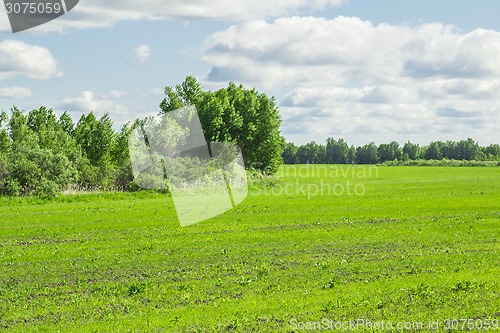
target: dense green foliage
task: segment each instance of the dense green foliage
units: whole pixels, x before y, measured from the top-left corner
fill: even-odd
[[[383,163],[388,161],[403,162],[423,160],[455,160],[478,161],[495,161],[500,162],[500,144],[492,144],[486,147],[482,147],[472,139],[462,140],[457,142],[453,141],[435,141],[426,146],[421,147],[420,145],[408,142],[402,147],[395,141],[388,144],[381,144],[377,146],[373,142],[360,147],[349,146],[346,141],[342,139],[336,140],[329,137],[326,141],[326,145],[318,144],[314,141],[297,147],[294,143],[287,143],[283,153],[283,157],[285,164],[304,164],[308,163],[315,164],[372,164]],[[407,163],[409,166],[413,163]]]
[[[52,109],[42,107],[26,113],[14,107],[10,116],[3,111],[0,115],[0,195],[31,195],[52,196],[70,188],[78,190],[128,190],[138,188],[134,182],[128,147],[129,136],[133,129],[146,120],[140,119],[125,125],[117,133],[113,127],[113,121],[107,113],[98,120],[93,113],[82,115],[76,125],[66,112],[58,118]],[[281,119],[274,99],[254,90],[248,90],[232,83],[226,88],[214,92],[203,91],[194,77],[187,77],[185,82],[175,88],[165,88],[166,97],[160,105],[160,114],[191,104],[197,107],[207,141],[236,143],[241,149],[248,168],[259,168],[273,174],[281,164],[284,140],[280,133]]]
[[[444,329],[444,319],[472,319],[475,324],[498,318],[500,305],[500,259],[499,226],[500,168],[443,168],[312,165],[283,166],[267,183],[251,183],[249,197],[235,209],[210,220],[185,228],[180,228],[171,198],[164,194],[143,192],[62,196],[44,201],[36,197],[0,199],[0,331],[13,332],[300,332],[293,325],[302,322],[316,322],[324,319],[345,322],[359,320],[424,323],[424,329],[389,330],[361,329],[357,332],[423,332],[494,331],[483,329]],[[364,195],[335,195],[327,194],[327,188],[349,183],[364,186]],[[429,320],[439,322],[439,329],[426,329]],[[313,193],[318,188],[325,191]]]
[[[241,149],[243,157],[247,166],[273,173],[282,163],[282,154],[285,141],[280,132],[281,118],[275,100],[254,89],[249,90],[230,82],[228,88],[223,88],[216,91],[203,91],[200,85],[194,77],[188,76],[183,83],[174,87],[165,87],[165,97],[160,106],[163,113],[169,112],[187,104],[195,106],[198,111],[202,127],[207,141],[214,142],[231,142],[237,144]]]
[[[18,195],[22,194],[50,196],[72,187],[79,189],[128,189],[132,180],[132,172],[128,155],[128,135],[131,127],[127,124],[117,134],[113,128],[113,122],[107,114],[98,120],[93,113],[82,115],[76,126],[68,114],[64,113],[58,118],[52,109],[45,108],[35,109],[26,114],[14,106],[10,116],[3,112],[0,118],[0,195]]]

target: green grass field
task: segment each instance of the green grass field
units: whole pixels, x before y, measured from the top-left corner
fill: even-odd
[[[500,316],[500,168],[394,167],[342,166],[285,166],[280,171],[278,180],[251,184],[248,197],[235,209],[217,217],[188,227],[180,228],[171,198],[157,193],[128,193],[61,196],[45,203],[32,198],[0,198],[0,331],[17,332],[285,332],[319,331],[318,321],[327,329],[354,320],[368,320],[374,325],[383,321],[392,324],[394,329],[359,324],[354,330],[330,329],[334,332],[493,331]],[[456,319],[449,331],[447,319]],[[398,322],[406,323],[407,327],[396,327]],[[429,320],[438,326],[428,327]]]

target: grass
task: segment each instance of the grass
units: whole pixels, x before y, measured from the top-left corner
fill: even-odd
[[[0,331],[23,332],[281,332],[318,330],[317,321],[324,324],[364,319],[374,323],[382,321],[416,323],[410,331],[445,332],[445,319],[471,319],[492,325],[500,318],[500,258],[499,254],[500,200],[500,168],[321,166],[283,166],[277,178],[250,184],[250,194],[237,208],[215,218],[184,228],[180,228],[171,198],[157,193],[116,193],[61,196],[49,201],[27,198],[0,198]],[[356,331],[388,331],[364,325]],[[428,321],[439,321],[438,329],[428,329]]]

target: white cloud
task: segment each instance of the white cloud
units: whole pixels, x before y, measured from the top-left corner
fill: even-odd
[[[111,90],[109,94],[110,97],[108,97],[105,95],[106,97],[103,98],[116,98],[115,99],[124,97],[128,95],[129,94],[125,91],[117,90]]]
[[[149,46],[147,45],[141,45],[134,49],[133,53],[133,57],[132,59],[141,63],[144,63],[149,60],[149,59],[151,55],[151,50]]]
[[[0,98],[20,99],[30,97],[34,94],[32,92],[29,88],[21,87],[3,87],[5,88],[0,88]]]
[[[151,103],[151,94],[148,94],[147,99],[137,104],[137,98],[143,98],[138,91],[134,93],[118,90],[113,90],[106,92],[98,92],[86,90],[76,95],[64,98],[60,104],[54,109],[61,113],[67,111],[73,118],[76,122],[80,118],[82,114],[87,114],[93,112],[98,118],[108,113],[113,121],[117,131],[121,125],[136,119],[152,116],[158,113],[158,102]]]
[[[101,1],[97,0],[82,1],[69,13],[55,20],[29,30],[33,33],[39,33],[61,31],[68,29],[75,29],[105,27],[109,27],[121,21],[132,20],[147,20],[170,19],[195,20],[214,19],[231,21],[248,20],[262,18],[276,17],[295,14],[304,10],[314,10],[341,5],[346,0],[275,0],[271,1],[265,0],[244,1],[226,0],[174,0],[168,1],[154,0],[142,1],[124,0],[120,1],[116,0]],[[0,25],[0,32],[6,32],[10,30],[7,21]]]
[[[500,33],[479,29],[467,34],[462,34],[453,27],[440,24],[428,24],[415,28],[382,24],[375,27],[370,21],[363,21],[357,18],[341,17],[332,20],[310,17],[292,17],[279,19],[273,22],[255,21],[231,27],[226,30],[213,34],[206,42],[204,59],[215,67],[212,75],[220,78],[245,64],[246,68],[239,72],[242,77],[246,75],[250,77],[256,68],[261,67],[261,72],[278,72],[278,80],[287,79],[306,78],[323,73],[319,78],[338,83],[364,82],[369,83],[405,78],[421,78],[444,77],[473,78],[494,77],[500,73]],[[326,67],[329,71],[323,72]]]
[[[31,45],[21,41],[11,40],[5,40],[0,43],[0,80],[14,77],[23,76],[32,79],[44,80],[54,78],[62,75],[62,70],[53,56],[47,48]]]
[[[157,88],[155,88],[150,91],[155,97],[159,96],[163,98],[165,95],[165,89]]]
[[[257,20],[232,26],[207,38],[203,51],[203,58],[212,68],[205,79],[208,85],[225,84],[229,81],[241,82],[280,97],[284,131],[288,138],[299,142],[312,140],[322,141],[329,136],[343,136],[356,143],[362,143],[366,140],[417,140],[423,142],[434,139],[455,139],[471,136],[485,143],[498,141],[497,129],[500,125],[500,79],[500,32],[478,29],[466,34],[451,26],[438,23],[414,26],[384,24],[376,25],[358,18],[340,17],[331,20],[313,17],[288,17],[271,21]]]
[[[98,115],[102,115],[106,113],[121,116],[127,113],[127,108],[124,106],[118,103],[112,98],[106,95],[98,96],[94,92],[86,90],[77,96],[64,98],[58,109],[59,109],[75,113],[86,113],[93,112]]]

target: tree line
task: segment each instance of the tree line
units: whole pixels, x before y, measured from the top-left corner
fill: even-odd
[[[115,131],[112,120],[108,113],[98,119],[93,112],[82,115],[76,124],[66,111],[59,118],[53,110],[44,106],[26,113],[14,106],[9,116],[6,112],[0,112],[0,195],[29,195],[52,196],[71,187],[80,190],[136,190],[129,152],[129,137],[133,130],[144,123],[145,119],[138,119],[122,126],[120,130]],[[282,162],[281,156],[285,142],[280,132],[281,118],[274,100],[254,89],[249,89],[230,83],[228,87],[213,91],[204,91],[194,77],[188,76],[183,83],[173,87],[166,87],[164,100],[160,103],[159,114],[166,113],[187,105],[193,105],[197,108],[206,141],[219,142],[231,142],[237,144],[241,149],[244,160],[250,165],[257,166],[267,171],[276,171]]]
[[[117,133],[113,127],[113,121],[107,113],[99,119],[92,112],[87,115],[82,115],[76,124],[66,111],[59,118],[52,109],[43,106],[26,113],[14,106],[9,117],[5,111],[0,114],[0,195],[54,195],[73,186],[83,190],[98,189],[128,189],[133,178],[128,151],[128,138],[132,125],[126,124]]]
[[[2,111],[0,115],[0,195],[32,195],[51,196],[71,188],[78,190],[136,190],[129,152],[129,136],[136,128],[144,123],[145,119],[138,119],[123,126],[115,131],[112,118],[107,114],[99,118],[92,112],[82,115],[76,123],[66,111],[59,118],[53,110],[44,106],[26,113],[14,106],[9,114]],[[253,89],[246,89],[233,83],[216,91],[204,91],[194,77],[188,76],[182,84],[165,88],[165,97],[160,104],[159,114],[167,113],[187,105],[194,105],[197,109],[206,140],[210,142],[232,142],[240,147],[247,167],[258,168],[267,173],[275,172],[283,162],[287,164],[344,164],[348,163],[373,164],[393,161],[443,160],[500,161],[500,146],[496,143],[483,148],[471,139],[457,141],[435,141],[424,147],[407,141],[402,147],[396,142],[377,145],[371,143],[357,147],[347,144],[346,140],[329,138],[325,144],[309,143],[299,146],[292,143],[286,143],[280,131],[281,119],[275,100]]]
[[[372,142],[365,145],[356,147],[348,144],[345,140],[341,138],[337,140],[333,138],[328,138],[325,144],[319,144],[313,141],[303,145],[298,146],[293,143],[287,143],[282,156],[285,164],[373,164],[396,161],[440,160],[491,161],[500,161],[500,146],[496,143],[482,148],[477,142],[470,138],[466,140],[454,141],[434,141],[427,145],[422,146],[408,141],[402,147],[398,142],[394,141],[377,145]]]

